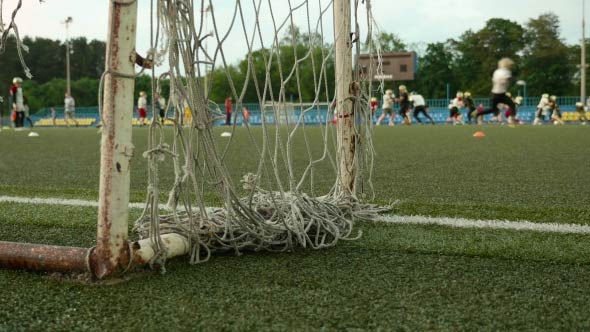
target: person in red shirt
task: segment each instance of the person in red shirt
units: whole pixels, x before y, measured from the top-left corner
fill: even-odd
[[[243,121],[242,125],[244,126],[249,125],[250,115],[250,111],[245,107],[243,107],[242,111],[243,117]]]
[[[21,86],[22,84],[22,80],[20,77],[16,77],[13,79],[13,83],[10,89],[10,101],[9,103],[12,110],[14,112],[12,117],[14,122],[14,125],[17,130],[21,130],[24,126],[25,111],[23,90]]]
[[[377,98],[376,97],[372,97],[370,102],[371,114],[374,115],[376,113],[379,103]]]
[[[233,105],[232,98],[233,97],[229,96],[225,99],[225,104],[226,120],[225,125],[227,125],[227,126],[231,125],[231,116],[233,109]]]

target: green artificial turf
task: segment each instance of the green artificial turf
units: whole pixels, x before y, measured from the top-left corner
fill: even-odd
[[[268,331],[273,330],[380,331],[539,331],[590,331],[590,318],[587,305],[590,294],[590,235],[555,234],[505,230],[455,229],[446,227],[368,223],[356,225],[363,235],[358,241],[340,242],[337,247],[318,251],[300,249],[293,253],[252,253],[215,256],[207,263],[191,266],[184,257],[167,262],[167,274],[135,271],[126,282],[110,285],[85,285],[56,279],[41,273],[0,270],[0,331]],[[375,133],[376,160],[374,178],[376,203],[400,200],[395,213],[546,222],[590,224],[590,128],[573,126],[561,127],[484,127],[487,137],[477,139],[471,136],[477,127],[426,126],[422,127],[377,127]],[[0,132],[0,195],[74,198],[96,200],[98,184],[99,137],[93,129],[39,130],[40,138],[26,138],[26,133]],[[0,240],[92,247],[96,231],[96,210],[92,208],[0,203]],[[226,157],[236,183],[244,173],[254,171],[258,158],[241,127]],[[133,162],[131,201],[143,201],[147,176],[141,152],[145,149],[145,128],[133,130],[136,153]],[[318,167],[314,188],[318,195],[328,190],[334,181],[329,162]],[[297,173],[305,166],[308,151],[294,145]],[[173,181],[170,169],[162,172],[164,187]],[[317,128],[308,128],[312,141],[321,138]],[[210,193],[207,203],[219,205],[219,197]],[[312,156],[321,154],[321,144],[313,144]],[[130,210],[130,221],[139,216],[140,210]]]
[[[373,178],[376,202],[385,203],[400,199],[397,213],[410,214],[517,220],[522,219],[543,222],[590,223],[590,129],[582,126],[550,127],[522,127],[492,126],[484,127],[487,136],[483,138],[471,137],[478,127],[425,126],[421,127],[376,127],[374,141],[376,156]],[[40,130],[40,138],[28,138],[25,132],[0,132],[0,194],[22,196],[80,198],[96,200],[98,189],[99,155],[99,137],[94,129],[76,129]],[[239,128],[225,158],[236,184],[245,173],[256,171],[257,163],[260,159],[244,128]],[[145,149],[147,128],[134,129],[135,155],[132,160],[131,201],[144,201],[147,184],[147,171],[142,153]],[[321,195],[328,191],[334,182],[333,171],[328,161],[318,165],[314,178],[314,193]],[[293,147],[297,174],[301,174],[309,158],[299,136]],[[318,128],[311,126],[308,130],[314,158],[320,156],[322,151],[321,137]],[[163,201],[173,180],[172,164],[169,159],[162,165]],[[211,193],[208,198],[210,204],[221,204],[220,198]],[[258,140],[261,134],[260,128],[254,128],[253,132]],[[227,140],[219,138],[220,150]],[[216,128],[218,134],[224,129]]]

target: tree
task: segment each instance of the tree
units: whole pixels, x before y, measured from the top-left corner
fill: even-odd
[[[466,31],[454,45],[455,48],[458,53],[455,66],[460,89],[469,90],[479,95],[485,95],[489,93],[490,89],[490,79],[493,72],[497,67],[497,61],[502,58],[508,57],[514,60],[517,65],[512,75],[517,75],[518,64],[520,63],[520,53],[524,45],[523,38],[524,28],[518,23],[503,19],[495,18],[487,21],[485,27],[476,32],[470,30]]]
[[[299,101],[308,102],[313,101],[318,93],[320,100],[329,100],[335,88],[334,75],[334,63],[333,56],[329,56],[328,49],[329,45],[321,44],[321,36],[316,33],[303,33],[296,27],[293,29],[289,28],[278,47],[276,45],[271,49],[264,48],[253,51],[248,55],[236,66],[230,66],[213,70],[209,75],[211,82],[210,99],[218,103],[222,103],[226,97],[232,93],[227,75],[229,73],[235,86],[238,96],[244,93],[243,102],[256,102],[263,97],[266,101],[279,100],[298,102]],[[297,71],[295,69],[296,59],[297,59]],[[287,81],[288,80],[281,89],[283,81]],[[267,74],[267,65],[269,69]],[[268,87],[265,83],[269,83]]]
[[[420,65],[417,74],[416,88],[425,96],[429,98],[446,98],[446,86],[448,83],[452,87],[458,87],[454,69],[452,66],[455,60],[455,56],[451,40],[446,43],[432,43],[427,46],[426,53],[420,60]]]
[[[526,26],[525,37],[526,45],[524,49],[522,72],[523,79],[527,81],[529,95],[539,95],[546,92],[551,94],[560,95],[565,93],[570,90],[571,80],[570,72],[571,73],[567,47],[560,37],[559,19],[555,14],[551,13],[541,14],[537,19],[530,19]]]
[[[373,47],[374,49],[378,43],[382,52],[403,52],[407,50],[407,46],[396,34],[392,33],[381,32],[373,42]],[[367,42],[363,46],[363,50],[367,51],[368,47]]]

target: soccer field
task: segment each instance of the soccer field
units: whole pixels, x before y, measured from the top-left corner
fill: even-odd
[[[364,235],[357,241],[340,242],[336,248],[317,251],[301,249],[293,253],[264,253],[217,256],[207,263],[191,266],[184,257],[168,262],[166,275],[149,272],[134,273],[123,283],[93,286],[58,280],[45,274],[0,270],[0,331],[60,330],[73,331],[115,330],[291,330],[590,330],[587,302],[590,297],[590,231],[567,233],[481,228],[455,228],[444,226],[378,222],[355,225]],[[399,200],[392,214],[489,220],[526,221],[541,225],[552,224],[590,226],[590,128],[579,126],[516,127],[484,126],[485,138],[471,137],[478,127],[426,126],[402,127],[375,127],[374,143],[376,154],[374,174],[375,203],[385,204]],[[94,129],[37,129],[41,137],[29,138],[26,132],[0,131],[0,197],[97,200],[100,138]],[[0,241],[16,241],[90,247],[95,244],[96,207],[0,202]],[[237,184],[243,174],[254,171],[258,157],[248,139],[244,128],[238,128],[226,159]],[[142,152],[146,149],[147,130],[139,127],[133,131],[136,152],[132,161],[131,202],[143,202],[147,183],[147,171]],[[333,172],[327,164],[317,168],[315,194],[325,193],[333,183]],[[308,158],[304,149],[296,145],[293,152],[302,158],[295,169],[301,171]],[[162,171],[164,189],[174,180],[171,169]],[[312,142],[320,139],[318,128],[308,128]],[[208,205],[219,206],[222,202],[214,195],[208,195]],[[130,223],[140,215],[140,209],[131,209]],[[261,131],[253,129],[256,140]],[[319,143],[313,153],[321,153]]]

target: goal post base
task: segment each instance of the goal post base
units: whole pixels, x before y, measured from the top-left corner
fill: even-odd
[[[86,248],[22,243],[0,241],[0,267],[13,269],[17,269],[58,272],[88,272],[88,259],[90,249]]]
[[[131,254],[128,260],[133,259],[124,266],[118,266],[110,270],[108,275],[97,275],[96,271],[101,264],[94,248],[89,248],[36,244],[0,241],[0,268],[37,271],[68,273],[90,273],[94,278],[103,279],[121,274],[131,267],[141,267],[150,263],[155,257],[157,252],[151,239],[144,239],[130,244]],[[178,234],[171,233],[162,235],[161,239],[167,259],[188,254],[190,246],[187,238]]]

